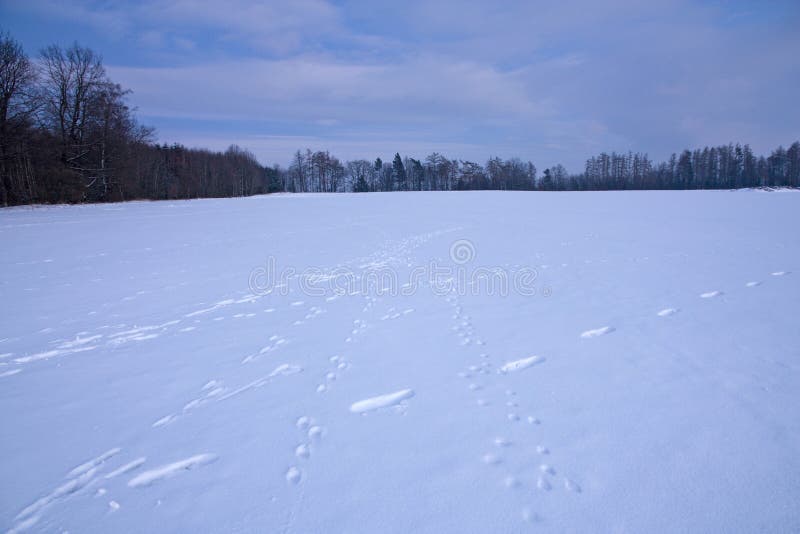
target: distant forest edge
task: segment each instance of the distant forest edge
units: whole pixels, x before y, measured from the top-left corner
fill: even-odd
[[[516,159],[491,158],[483,165],[475,162],[450,159],[436,152],[421,160],[395,154],[392,162],[359,160],[343,162],[326,151],[297,151],[289,168],[263,167],[251,152],[233,145],[223,152],[154,143],[154,130],[139,124],[127,101],[128,91],[109,79],[98,53],[75,44],[68,48],[53,45],[43,49],[33,62],[11,36],[0,33],[0,169],[2,204],[105,202],[138,199],[176,199],[244,196],[276,192],[313,192],[437,190],[548,190],[723,189],[750,187],[800,187],[800,142],[793,142],[787,150],[780,146],[767,157],[754,155],[748,145],[732,144],[673,154],[667,162],[654,163],[642,153],[603,153],[588,160],[582,173],[570,174],[561,164],[539,172],[534,164]]]

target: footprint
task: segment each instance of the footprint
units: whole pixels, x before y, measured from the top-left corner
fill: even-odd
[[[551,466],[547,464],[542,464],[538,467],[542,473],[551,475],[555,475],[556,473],[555,469]]]
[[[541,517],[526,506],[521,512],[522,520],[527,523],[537,523],[541,521]]]
[[[790,274],[790,272],[788,271],[779,271],[775,272],[772,272],[771,275],[774,276],[784,276]]]
[[[323,434],[323,430],[321,426],[314,425],[309,428],[307,434],[310,440],[317,440],[321,439]]]
[[[763,283],[759,281],[750,281],[752,282],[748,282],[744,285],[747,287],[756,287],[761,285]]]
[[[700,298],[708,299],[717,297],[723,294],[721,291],[710,291],[712,292],[708,292],[700,294]]]
[[[540,454],[545,455],[549,454],[549,450],[547,447],[540,445],[536,447],[536,452]]]
[[[615,331],[615,328],[609,326],[605,326],[600,328],[589,330],[581,333],[580,337],[585,338],[592,338],[608,334]]]
[[[564,478],[564,485],[566,490],[576,493],[581,493],[582,489],[581,488],[577,483],[572,480],[568,478]]]
[[[679,309],[673,308],[667,308],[658,312],[657,315],[661,317],[665,317],[673,315],[677,313],[678,313]]]
[[[511,446],[512,442],[506,438],[502,437],[498,437],[494,439],[494,443],[499,447],[507,447]]]
[[[496,465],[502,462],[501,458],[498,455],[491,453],[486,453],[482,458],[482,460],[485,464],[490,465]]]
[[[310,449],[308,444],[302,443],[296,447],[295,452],[296,457],[306,459],[310,457]]]
[[[301,471],[295,466],[291,466],[285,473],[285,477],[288,483],[295,485],[299,483],[302,477]]]
[[[544,476],[540,476],[537,481],[537,488],[543,491],[550,491],[552,487],[550,483]]]

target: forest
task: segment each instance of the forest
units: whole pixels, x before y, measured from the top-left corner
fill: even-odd
[[[49,45],[32,59],[12,36],[0,33],[0,201],[3,206],[54,203],[109,202],[137,199],[178,199],[245,196],[278,192],[368,192],[440,190],[532,190],[555,191],[580,190],[712,189],[759,187],[800,187],[800,140],[774,150],[767,156],[754,154],[748,144],[730,144],[675,153],[665,162],[653,162],[645,153],[602,153],[588,159],[581,173],[570,173],[560,164],[539,171],[533,162],[493,157],[484,163],[449,158],[435,152],[420,160],[395,154],[391,161],[361,159],[343,162],[327,151],[297,150],[288,168],[262,165],[252,152],[232,144],[225,153],[156,142],[155,130],[139,123],[128,101],[130,91],[109,79],[99,54],[76,43],[68,47]]]

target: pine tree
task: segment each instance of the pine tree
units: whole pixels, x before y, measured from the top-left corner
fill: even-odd
[[[403,191],[408,190],[407,178],[405,169],[400,155],[396,152],[392,165],[392,180],[397,190]]]

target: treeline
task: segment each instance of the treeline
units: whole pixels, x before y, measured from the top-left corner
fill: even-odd
[[[0,202],[4,205],[39,203],[105,202],[132,199],[157,199],[241,196],[277,191],[277,170],[263,168],[252,153],[232,145],[225,153],[185,148],[179,145],[163,146],[153,143],[153,130],[138,123],[126,100],[129,92],[108,78],[99,54],[75,44],[68,48],[53,45],[41,50],[37,61],[32,61],[15,40],[6,34],[0,34]]]
[[[768,156],[755,156],[748,145],[732,144],[673,154],[667,162],[653,163],[645,153],[603,153],[586,161],[584,173],[570,175],[562,165],[547,168],[539,175],[535,164],[517,159],[490,158],[485,165],[463,160],[451,160],[435,152],[422,160],[396,155],[392,162],[359,160],[343,163],[326,151],[297,151],[288,170],[277,169],[281,190],[292,192],[377,192],[382,191],[525,190],[562,191],[600,190],[725,189],[753,187],[800,187],[800,142],[795,142],[787,149],[779,147]]]
[[[748,145],[728,145],[674,154],[667,162],[653,163],[645,153],[604,154],[588,159],[582,174],[570,174],[560,165],[544,169],[540,175],[534,163],[516,159],[490,158],[485,164],[448,158],[435,152],[420,160],[395,154],[392,162],[361,160],[343,162],[326,151],[297,151],[288,169],[262,166],[251,152],[233,145],[225,153],[154,143],[154,130],[139,124],[127,101],[128,91],[108,78],[99,54],[75,44],[66,49],[54,44],[42,50],[34,62],[8,34],[0,34],[0,202],[4,205],[47,203],[103,202],[136,199],[176,199],[242,196],[275,192],[340,192],[490,190],[566,190],[705,189],[753,187],[800,187],[800,141],[786,149],[779,147],[768,156],[755,156]]]
[[[282,190],[290,192],[328,192],[443,191],[477,189],[532,190],[537,188],[537,168],[530,162],[523,162],[515,158],[505,161],[498,158],[491,158],[485,167],[477,163],[463,160],[451,160],[438,153],[433,153],[421,161],[410,157],[403,158],[397,153],[391,163],[377,159],[373,162],[360,159],[343,163],[326,151],[311,152],[308,148],[305,152],[297,151],[289,168],[284,171],[279,169]]]

